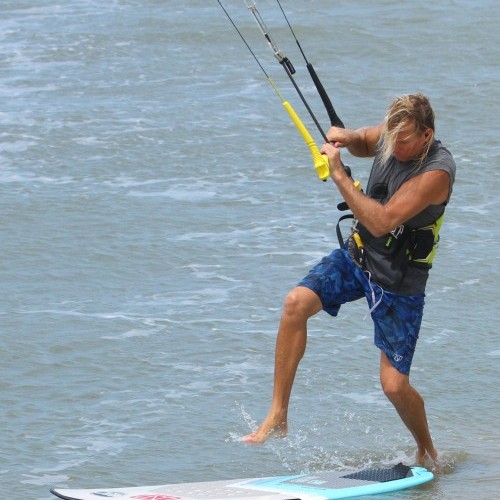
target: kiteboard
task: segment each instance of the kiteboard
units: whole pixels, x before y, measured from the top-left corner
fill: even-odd
[[[101,500],[109,498],[124,500],[331,500],[392,492],[420,485],[433,479],[433,474],[423,467],[410,467],[400,464],[391,468],[374,469],[346,472],[324,471],[284,476],[190,483],[124,488],[78,489],[64,489],[54,488],[50,491],[56,496],[65,500]]]

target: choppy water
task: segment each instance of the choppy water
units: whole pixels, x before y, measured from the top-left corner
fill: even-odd
[[[308,351],[298,374],[291,405],[289,438],[259,447],[245,447],[237,439],[265,415],[271,392],[274,339],[283,296],[318,258],[335,246],[336,205],[340,200],[332,185],[317,181],[306,149],[277,98],[215,1],[110,0],[5,0],[0,3],[0,196],[1,224],[0,479],[3,498],[50,499],[49,487],[120,486],[217,479],[412,462],[413,442],[378,387],[378,352],[371,344],[371,325],[362,303],[346,307],[336,321],[323,314],[312,320]],[[438,135],[454,153],[459,169],[455,192],[442,233],[442,244],[428,288],[427,308],[412,379],[426,399],[431,430],[449,472],[423,488],[390,496],[395,499],[496,499],[500,486],[498,286],[500,275],[499,261],[500,153],[497,124],[500,89],[500,6],[496,0],[429,2],[283,1],[305,51],[320,74],[346,124],[354,128],[379,121],[394,94],[419,90],[430,95],[438,116]],[[280,89],[306,119],[297,97],[240,0],[225,3]],[[325,115],[275,2],[262,0],[257,4],[275,38],[299,69],[297,80],[326,127]],[[370,162],[346,157],[357,177],[366,182]]]

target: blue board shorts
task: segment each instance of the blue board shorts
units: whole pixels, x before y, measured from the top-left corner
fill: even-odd
[[[401,374],[409,375],[411,364],[419,334],[422,319],[425,293],[408,296],[384,290],[370,279],[369,273],[358,266],[351,258],[347,250],[337,249],[320,261],[298,285],[306,287],[315,292],[319,297],[322,303],[324,311],[333,316],[337,315],[342,304],[366,297],[374,325],[374,344],[384,352],[391,363]]]

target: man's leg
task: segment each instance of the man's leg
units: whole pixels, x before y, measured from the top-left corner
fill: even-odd
[[[271,406],[268,415],[256,431],[242,438],[246,443],[262,443],[269,437],[285,437],[287,433],[287,418],[288,406],[293,383],[298,365],[305,351],[307,339],[307,320],[322,310],[322,304],[317,294],[305,287],[297,286],[286,297],[277,338],[275,356],[274,388]]]
[[[426,455],[432,460],[434,466],[437,460],[437,453],[434,447],[428,426],[425,409],[424,402],[421,396],[409,383],[409,376],[402,374],[392,365],[383,351],[381,351],[380,376],[382,387],[385,394],[394,406],[402,420],[412,434],[417,444],[417,463],[424,465]]]

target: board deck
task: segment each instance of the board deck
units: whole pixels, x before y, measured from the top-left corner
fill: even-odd
[[[233,480],[162,485],[126,488],[76,489],[64,489],[54,488],[50,491],[56,496],[65,500],[102,500],[108,498],[124,500],[331,500],[391,492],[416,486],[432,480],[434,475],[423,467],[409,467],[399,464],[392,468],[384,469],[367,469],[359,471],[345,472],[323,471],[314,473],[262,478],[239,479]]]

